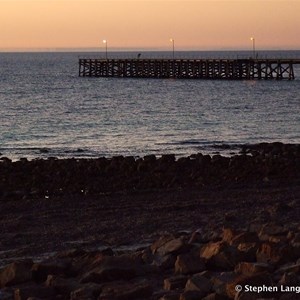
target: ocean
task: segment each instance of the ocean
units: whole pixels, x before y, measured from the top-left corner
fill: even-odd
[[[104,53],[51,52],[53,53],[0,53],[0,155],[15,160],[25,157],[29,159],[53,157],[63,158],[80,157],[88,158],[116,156],[120,155],[140,157],[151,154],[160,155],[173,153],[179,157],[199,153],[219,153],[227,155],[238,150],[242,144],[250,144],[264,142],[300,143],[300,65],[294,67],[296,79],[291,81],[262,80],[244,81],[215,80],[153,79],[110,78],[90,78],[78,76],[78,58],[104,58]],[[251,56],[251,52],[175,52],[176,58],[239,58]],[[260,57],[300,58],[300,51],[262,51],[258,53]],[[141,52],[141,58],[170,58],[173,54],[169,52]],[[108,54],[109,58],[135,58],[138,52],[114,52]]]

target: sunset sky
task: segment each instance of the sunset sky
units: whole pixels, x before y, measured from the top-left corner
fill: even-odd
[[[250,37],[254,36],[257,49],[300,49],[300,0],[174,0],[51,0],[0,0],[0,51],[35,49],[82,48],[104,48],[102,40],[107,39],[109,49],[133,49],[169,50],[171,46],[170,38],[174,38],[176,50],[219,50],[250,49],[252,44]]]

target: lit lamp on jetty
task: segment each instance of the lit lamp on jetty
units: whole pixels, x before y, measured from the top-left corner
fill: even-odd
[[[105,45],[105,53],[106,61],[108,59],[107,52],[107,44],[108,44],[106,39],[104,39],[103,42]]]
[[[256,53],[254,52],[256,52],[255,49],[255,39],[256,38],[252,37],[250,39],[252,42],[253,58],[254,60],[255,58]]]
[[[175,42],[173,38],[170,38],[170,42],[172,42],[172,55],[174,61],[175,55]]]
[[[175,77],[175,42],[173,38],[170,38],[170,42],[172,43],[172,56],[173,60],[172,67],[172,71],[170,72],[173,72],[169,75],[172,77]]]

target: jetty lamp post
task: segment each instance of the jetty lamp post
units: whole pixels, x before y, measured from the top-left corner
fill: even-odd
[[[107,52],[107,40],[104,39],[103,42],[105,45],[105,53],[106,61],[108,59]]]
[[[253,55],[253,59],[255,59],[255,39],[256,38],[252,37],[249,39],[252,41]]]
[[[173,38],[170,38],[170,42],[172,42],[172,51],[173,61],[175,57],[175,42]]]

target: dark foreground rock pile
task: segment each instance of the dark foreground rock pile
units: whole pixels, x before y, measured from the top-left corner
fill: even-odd
[[[253,224],[246,230],[238,230],[231,228],[225,228],[221,234],[199,230],[189,234],[166,235],[162,236],[148,247],[130,252],[115,252],[109,248],[91,251],[77,249],[61,252],[41,262],[34,262],[30,259],[16,261],[3,268],[0,272],[0,299],[31,300],[45,299],[100,300],[132,300],[136,299],[161,300],[199,300],[234,299],[238,300],[265,299],[300,299],[300,232],[299,223],[293,222],[287,224],[270,223],[264,224]]]
[[[93,195],[104,193],[124,191],[128,192],[170,188],[205,187],[210,185],[261,182],[267,182],[271,180],[277,180],[286,181],[299,179],[300,161],[300,145],[293,145],[277,143],[261,144],[243,147],[242,154],[229,157],[218,155],[207,155],[197,154],[175,160],[175,155],[163,155],[160,159],[152,155],[136,159],[132,157],[122,157],[91,159],[60,159],[52,158],[29,161],[22,159],[13,163],[8,159],[2,157],[0,165],[0,198],[11,199],[57,196],[75,194]]]

